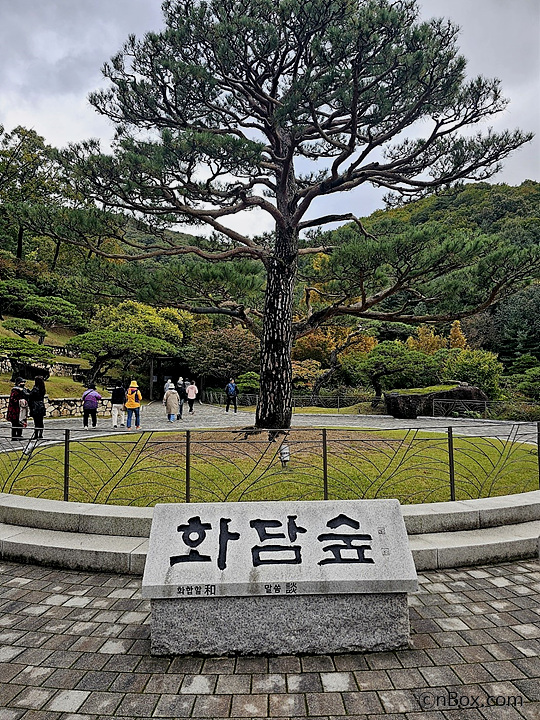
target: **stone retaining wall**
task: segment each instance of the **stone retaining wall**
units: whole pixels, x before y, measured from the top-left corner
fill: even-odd
[[[82,399],[78,398],[57,398],[51,399],[46,396],[45,403],[47,412],[46,417],[54,418],[65,417],[78,417],[83,415],[82,403]],[[98,415],[110,415],[111,409],[111,403],[110,399],[104,398],[99,401],[98,411]],[[7,407],[9,400],[9,396],[0,396],[0,420],[6,420]]]
[[[49,363],[37,361],[14,361],[16,368],[18,364],[31,366],[34,368],[41,368],[47,373],[52,376],[63,377],[72,377],[80,373],[80,363],[76,362],[55,362]],[[5,374],[10,373],[14,373],[14,367],[12,361],[8,358],[4,357],[0,357],[0,373]]]

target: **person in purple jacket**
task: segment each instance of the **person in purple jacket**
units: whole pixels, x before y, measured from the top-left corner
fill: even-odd
[[[82,396],[83,406],[83,424],[84,428],[88,428],[88,421],[90,417],[92,421],[92,427],[95,428],[97,424],[97,410],[102,396],[96,391],[94,383],[88,383],[87,388]]]

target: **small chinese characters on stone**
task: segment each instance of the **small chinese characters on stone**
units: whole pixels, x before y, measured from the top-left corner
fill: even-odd
[[[254,568],[263,565],[292,564],[301,564],[301,545],[278,544],[270,542],[270,544],[253,546],[251,550]],[[272,529],[282,528],[283,523],[278,520],[272,520],[254,519],[248,524],[256,530],[261,543],[278,539],[286,538],[285,533],[280,531],[271,532]],[[290,542],[294,543],[300,533],[304,533],[308,531],[296,523],[297,515],[289,515],[287,519],[287,534]]]
[[[347,532],[340,533],[326,533],[320,534],[317,538],[320,542],[331,541],[337,541],[333,544],[327,545],[323,548],[323,552],[330,552],[334,557],[328,557],[318,562],[319,566],[332,563],[365,563],[374,564],[374,559],[365,556],[365,552],[371,550],[372,535]],[[340,514],[326,523],[327,527],[334,529],[344,526],[351,529],[356,530],[360,530],[360,522],[350,518],[343,514]],[[364,544],[354,544],[356,541]]]
[[[297,583],[293,582],[287,582],[286,585],[286,594],[297,594]]]

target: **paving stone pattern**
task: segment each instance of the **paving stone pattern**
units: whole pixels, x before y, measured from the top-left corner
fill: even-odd
[[[539,720],[540,714],[540,565],[532,561],[421,574],[419,593],[410,597],[411,649],[393,652],[321,656],[246,657],[152,657],[149,652],[149,603],[141,598],[139,577],[73,572],[0,561],[0,720],[145,720],[151,718],[341,718],[401,720]]]

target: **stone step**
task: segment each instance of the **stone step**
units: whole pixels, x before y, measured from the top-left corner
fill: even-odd
[[[149,538],[153,512],[153,507],[139,507],[76,502],[68,502],[4,493],[0,493],[0,523],[47,530],[58,530],[68,532],[102,535]]]
[[[130,536],[115,536],[24,527],[0,523],[0,559],[40,564],[76,570],[87,570],[142,575],[148,547],[148,539]],[[511,525],[467,531],[430,533],[408,536],[417,571],[438,569],[508,561],[536,557],[540,532],[540,520]]]
[[[509,561],[537,557],[540,533],[540,520],[522,523],[464,531],[427,533],[414,535],[409,535],[409,542],[417,570],[438,569]]]
[[[75,570],[85,570],[143,575],[148,546],[148,538],[105,535],[22,527],[0,523],[0,559],[31,563]]]
[[[0,523],[36,528],[104,535],[114,535],[149,538],[154,508],[59,501],[0,493]],[[504,496],[449,502],[440,502],[401,506],[408,536],[474,530],[529,522],[540,520],[540,490],[524,493]]]

